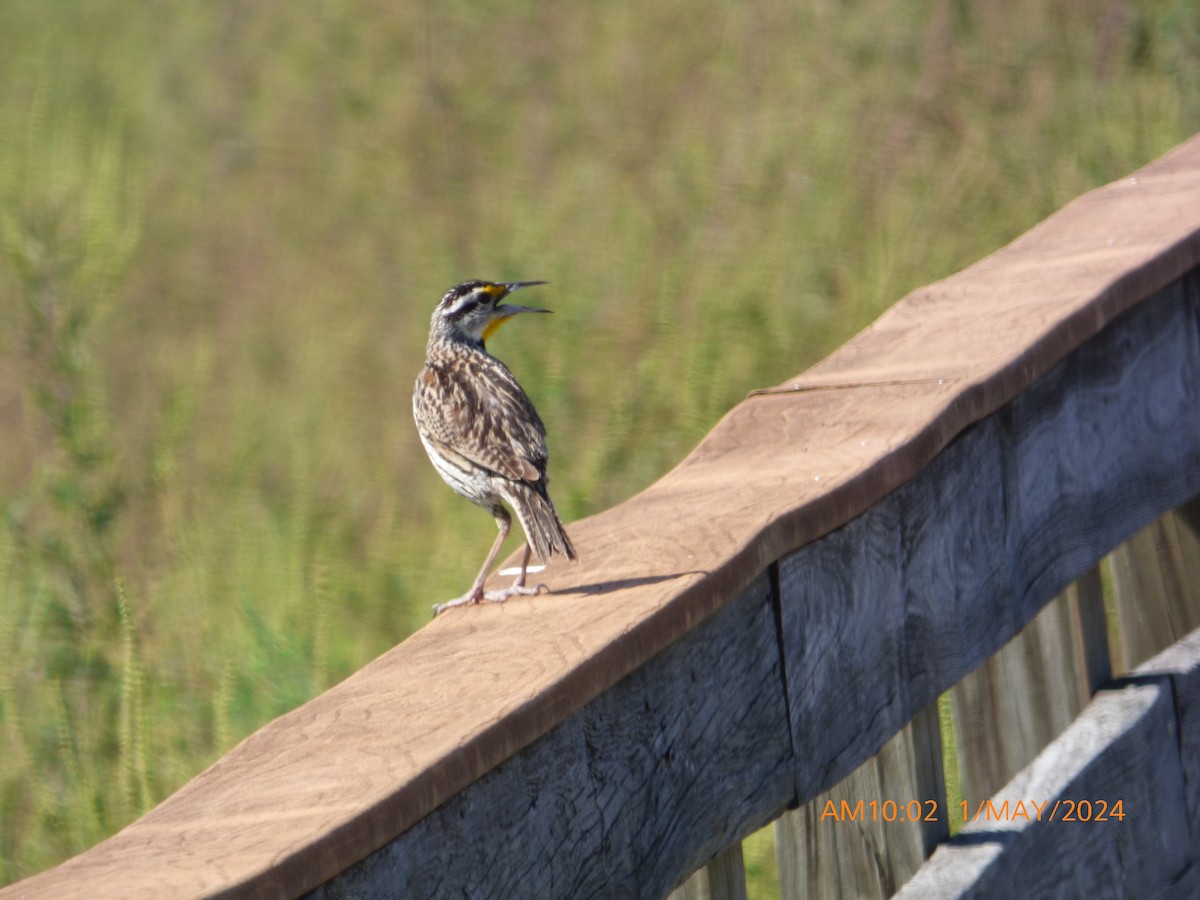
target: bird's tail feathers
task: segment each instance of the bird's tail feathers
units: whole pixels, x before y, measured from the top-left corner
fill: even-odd
[[[518,496],[512,505],[523,528],[528,542],[534,553],[543,561],[548,561],[552,553],[556,552],[571,560],[578,559],[573,545],[550,500],[543,490],[539,491],[536,486],[517,484],[511,487]]]

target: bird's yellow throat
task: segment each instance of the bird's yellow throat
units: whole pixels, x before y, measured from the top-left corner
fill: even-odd
[[[487,324],[482,332],[482,338],[485,342],[505,324],[513,318],[514,314],[510,314],[505,316],[494,319]]]

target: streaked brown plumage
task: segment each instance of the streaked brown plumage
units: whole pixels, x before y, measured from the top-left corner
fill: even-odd
[[[522,312],[548,312],[500,302],[514,290],[544,282],[497,283],[473,280],[452,287],[437,304],[432,317],[424,367],[416,379],[413,398],[414,419],[422,442],[437,472],[456,492],[492,513],[500,531],[471,589],[463,596],[435,607],[435,613],[450,607],[485,600],[502,601],[515,594],[536,594],[545,586],[525,587],[526,572],[532,550],[544,561],[557,552],[574,561],[577,555],[554,509],[547,490],[545,428],[533,405],[507,367],[486,351],[485,342],[506,320]],[[519,576],[507,590],[485,593],[482,585],[510,529],[511,517],[505,506],[512,507],[525,532],[527,544]]]

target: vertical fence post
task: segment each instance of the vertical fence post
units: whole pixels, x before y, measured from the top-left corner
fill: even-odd
[[[1088,698],[1112,678],[1112,665],[1102,581],[1099,566],[1094,566],[1069,588],[1067,593],[1075,622],[1075,632],[1078,644],[1077,654],[1082,666],[1081,679]]]
[[[698,870],[685,882],[668,896],[668,900],[747,900],[746,877],[741,843],[739,842],[724,850],[706,866]]]
[[[833,788],[798,809],[786,813],[776,822],[776,847],[781,897],[785,900],[804,898],[888,898],[918,870],[929,853],[948,831],[939,721],[936,701],[920,711],[911,723],[889,740],[877,755]]]
[[[1136,534],[1110,554],[1120,639],[1120,669],[1129,671],[1200,625],[1200,498],[1194,498]]]
[[[1073,721],[1090,697],[1090,688],[1083,683],[1085,667],[1075,625],[1078,616],[1066,591],[1053,600],[1009,643],[952,689],[962,797],[972,806],[993,795]]]

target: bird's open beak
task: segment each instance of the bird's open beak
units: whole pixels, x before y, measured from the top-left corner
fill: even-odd
[[[501,318],[507,318],[522,312],[547,313],[553,312],[551,310],[540,308],[536,308],[507,304],[501,304],[495,308],[494,314]]]
[[[523,281],[525,282],[505,283],[504,286],[511,292],[526,287],[548,284],[548,282],[542,281]]]
[[[550,313],[551,310],[506,304],[500,304],[494,309],[498,318],[505,319],[522,312]],[[546,284],[546,281],[523,281],[525,282],[504,283],[508,293],[527,287]]]
[[[530,312],[535,313],[550,313],[550,310],[507,304],[500,302],[493,308],[490,320],[485,327],[482,333],[483,340],[488,340],[499,328],[513,317],[520,313]],[[507,289],[507,293],[526,287],[545,284],[542,280],[524,282],[506,283],[502,286]]]

